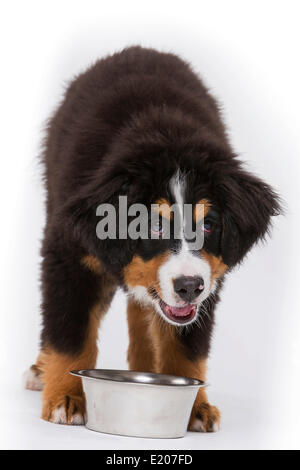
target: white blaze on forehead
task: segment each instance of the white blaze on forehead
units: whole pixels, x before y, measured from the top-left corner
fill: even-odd
[[[210,293],[210,277],[211,271],[209,263],[197,256],[189,249],[189,245],[184,236],[184,197],[185,181],[183,176],[178,172],[173,178],[170,183],[171,190],[177,204],[180,221],[180,230],[181,246],[179,252],[171,255],[165,263],[159,269],[158,274],[163,300],[168,304],[174,306],[178,305],[178,298],[174,291],[173,282],[177,277],[186,276],[201,276],[204,282],[204,288],[199,298],[199,302],[202,302]]]
[[[180,177],[180,173],[178,172],[172,179],[170,183],[171,191],[175,199],[175,203],[177,204],[179,218],[180,220],[180,237],[182,241],[182,243],[186,243],[184,236],[184,195],[183,197],[184,189],[184,184],[185,182],[183,177]]]

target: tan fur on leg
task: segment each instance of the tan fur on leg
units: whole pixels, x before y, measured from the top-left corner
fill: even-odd
[[[158,373],[163,373],[189,377],[195,378],[204,381],[206,380],[206,359],[201,359],[196,361],[192,361],[187,358],[183,347],[178,339],[175,327],[164,322],[155,315],[152,322],[151,327],[154,348],[155,360],[155,371]],[[205,390],[200,389],[195,400],[189,424],[189,430],[207,432],[215,431],[219,428],[220,418],[220,414],[218,409],[208,403],[207,395]]]
[[[91,311],[90,318],[89,328],[84,347],[80,354],[76,356],[65,355],[57,352],[50,348],[46,348],[41,353],[40,358],[40,362],[43,375],[42,376],[44,384],[42,418],[49,421],[61,424],[84,424],[85,404],[81,382],[79,378],[70,375],[69,371],[78,369],[93,368],[95,367],[97,356],[97,338],[99,321],[101,316],[101,312],[98,306]]]
[[[130,369],[132,370],[148,372],[154,372],[154,361],[153,346],[149,330],[149,320],[148,316],[152,317],[153,313],[142,306],[133,299],[129,299],[127,309],[129,340],[130,340],[127,357]]]

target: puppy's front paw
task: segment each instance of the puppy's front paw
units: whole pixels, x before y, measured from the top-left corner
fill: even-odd
[[[77,396],[73,396],[65,395],[64,397],[58,400],[45,400],[43,404],[42,418],[47,421],[58,424],[77,425],[83,425],[85,422],[85,401],[83,397]]]
[[[189,431],[208,432],[214,432],[220,430],[220,412],[215,406],[211,406],[209,403],[203,402],[198,405],[195,405],[189,425]]]

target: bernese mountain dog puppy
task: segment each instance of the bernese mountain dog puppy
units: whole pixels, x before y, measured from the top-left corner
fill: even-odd
[[[42,304],[43,326],[41,337],[41,353],[27,375],[26,386],[31,389],[43,389],[42,418],[55,423],[70,424],[84,424],[85,404],[80,379],[69,375],[69,370],[95,368],[97,355],[97,329],[119,285],[128,295],[127,313],[130,341],[128,359],[130,369],[186,376],[205,380],[206,367],[214,321],[214,314],[224,279],[233,267],[240,263],[253,245],[269,232],[272,217],[280,212],[279,198],[269,185],[247,172],[231,148],[217,103],[189,65],[175,55],[138,47],[131,47],[97,62],[71,83],[60,106],[49,123],[43,159],[45,170],[47,218],[42,249]],[[111,204],[119,210],[120,196],[126,196],[128,205],[141,204],[147,207],[158,206],[159,223],[152,227],[149,218],[149,231],[157,237],[98,237],[96,229],[99,219],[97,208],[102,204]],[[172,223],[172,207],[175,203],[179,208],[186,204],[193,205],[193,225],[204,234],[201,249],[191,247],[183,229],[180,236],[162,237],[162,220],[167,219]],[[196,431],[213,431],[219,428],[220,414],[217,408],[210,405],[205,391],[200,389],[191,414],[189,429]],[[181,210],[181,225],[186,224]]]

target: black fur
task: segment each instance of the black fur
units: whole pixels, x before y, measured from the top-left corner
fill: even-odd
[[[61,105],[50,122],[44,157],[47,198],[47,221],[43,249],[43,305],[44,325],[42,337],[43,346],[49,344],[60,351],[74,353],[80,351],[86,334],[88,310],[99,295],[99,281],[94,274],[82,267],[80,259],[87,254],[96,256],[125,289],[122,272],[136,253],[147,260],[168,248],[176,249],[176,242],[172,239],[167,247],[163,240],[98,240],[95,229],[97,223],[96,208],[100,203],[109,202],[117,204],[118,195],[128,195],[128,202],[141,202],[148,205],[162,197],[171,198],[168,185],[173,175],[179,170],[187,177],[185,201],[195,204],[200,198],[208,198],[212,203],[211,217],[215,220],[216,229],[213,236],[206,239],[204,249],[222,258],[230,268],[240,262],[255,242],[263,238],[269,229],[271,217],[279,212],[278,199],[270,187],[259,179],[246,172],[230,147],[217,105],[203,84],[186,63],[174,55],[134,46],[98,62],[72,82]],[[207,356],[213,323],[214,298],[208,307],[211,318],[205,331],[196,326],[189,331],[182,331],[180,337],[190,357]]]

